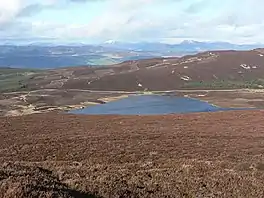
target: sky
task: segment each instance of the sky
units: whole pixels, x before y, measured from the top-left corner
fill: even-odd
[[[209,41],[221,41],[241,44],[248,43],[264,43],[264,19],[263,14],[264,0],[0,0],[0,41],[8,40],[15,41],[23,40],[63,42],[75,42],[98,43],[109,41],[134,42],[151,42],[178,43],[184,40]]]

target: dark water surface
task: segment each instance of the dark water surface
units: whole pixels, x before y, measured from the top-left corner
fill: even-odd
[[[139,95],[135,96],[129,96],[128,98],[122,99],[104,104],[97,105],[88,107],[83,109],[73,110],[68,113],[81,114],[108,114],[131,115],[142,115],[165,114],[180,113],[203,112],[209,112],[231,110],[235,110],[230,108],[220,108],[209,104],[209,103],[194,99],[182,97],[171,96],[151,95]]]

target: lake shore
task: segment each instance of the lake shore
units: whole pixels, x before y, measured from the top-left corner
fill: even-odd
[[[217,107],[230,108],[264,108],[264,91],[262,90],[243,89],[239,90],[183,90],[136,92],[116,92],[114,91],[110,92],[100,91],[78,90],[61,90],[47,89],[45,90],[38,90],[30,92],[17,92],[0,95],[0,104],[1,108],[0,115],[13,116],[25,115],[29,114],[38,113],[54,112],[52,111],[60,112],[84,108],[91,106],[110,102],[126,98],[131,95],[150,95],[161,94],[186,97],[192,98],[207,102]]]

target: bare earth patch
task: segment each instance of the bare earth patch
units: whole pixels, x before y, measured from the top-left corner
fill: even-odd
[[[43,90],[37,90],[29,92],[19,92],[7,93],[1,94],[5,97],[0,101],[1,108],[0,115],[9,116],[27,115],[30,114],[50,112],[54,111],[56,112],[60,112],[87,107],[93,105],[101,104],[112,101],[127,97],[127,94],[120,93],[90,92],[86,90],[66,90],[48,89]]]

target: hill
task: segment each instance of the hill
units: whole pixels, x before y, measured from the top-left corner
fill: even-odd
[[[264,177],[263,150],[263,119],[264,111],[240,111],[178,115],[134,116],[93,116],[52,113],[12,117],[0,117],[0,197],[132,197],[262,197]],[[160,58],[144,60],[128,61],[118,64],[96,68],[84,66],[44,70],[35,70],[4,68],[0,69],[0,115],[19,115],[50,110],[59,111],[102,103],[109,100],[109,96],[118,98],[136,91],[178,90],[169,94],[180,94],[212,101],[221,100],[220,104],[230,105],[230,101],[260,107],[264,105],[264,90],[231,90],[237,88],[255,88],[262,89],[264,85],[264,49],[257,49],[249,51],[212,51],[176,58]],[[214,89],[229,89],[218,91]]]
[[[60,197],[81,197],[81,191],[85,198],[90,194],[100,197],[219,197],[262,197],[263,193],[264,172],[263,155],[263,131],[264,111],[259,111],[203,113],[184,115],[150,116],[82,116],[59,114],[45,114],[6,118],[0,117],[0,164],[6,164],[0,167],[0,197],[35,197]]]
[[[240,45],[222,42],[208,42],[186,41],[178,44],[152,43],[145,42],[131,43],[127,43],[111,41],[105,43],[99,44],[67,43],[40,43],[24,42],[20,43],[17,39],[14,43],[4,41],[0,39],[0,43],[7,43],[0,46],[0,67],[7,67],[5,66],[13,67],[39,69],[54,69],[67,66],[90,65],[96,66],[114,64],[129,60],[135,60],[148,59],[157,57],[180,56],[197,53],[202,51],[230,49],[235,50],[247,50],[256,48],[262,45]]]
[[[76,67],[64,68],[53,70],[47,70],[23,82],[27,85],[28,89],[45,89],[49,88],[58,89],[74,89],[101,90],[136,91],[141,91],[148,90],[148,91],[184,89],[210,89],[255,88],[263,88],[264,84],[264,52],[260,49],[248,51],[213,51],[205,52],[194,55],[190,55],[179,58],[160,58],[143,60],[129,61],[114,65],[95,68],[93,67]]]
[[[54,110],[63,111],[71,109],[80,108],[95,104],[99,104],[137,92],[141,92],[149,91],[154,93],[171,91],[175,95],[180,95],[188,97],[197,98],[222,107],[239,107],[243,108],[250,107],[262,108],[264,104],[263,98],[264,76],[264,49],[257,49],[249,51],[210,51],[186,56],[179,58],[160,58],[141,60],[136,60],[126,61],[122,63],[107,66],[95,67],[82,66],[78,67],[67,67],[58,69],[40,70],[32,70],[4,68],[0,69],[0,79],[1,83],[0,90],[0,115],[16,115],[33,113]]]
[[[0,68],[3,67],[23,68],[40,69],[47,69],[64,67],[68,66],[89,65],[105,65],[123,62],[123,61],[131,59],[144,59],[149,58],[158,57],[162,56],[162,53],[143,51],[133,51],[126,49],[122,50],[106,47],[90,45],[80,45],[75,46],[67,45],[58,45],[60,46],[52,45],[25,45],[21,46],[13,45],[0,45]],[[178,55],[175,52],[174,55]]]

